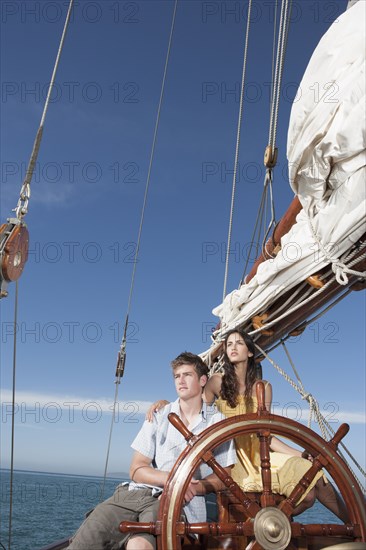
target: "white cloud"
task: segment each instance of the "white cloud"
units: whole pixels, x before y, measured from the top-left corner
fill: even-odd
[[[366,424],[366,416],[365,411],[361,412],[352,412],[332,407],[331,410],[327,409],[321,410],[320,411],[326,421],[330,424],[332,428],[336,430],[340,424],[344,423],[355,424]],[[274,407],[273,414],[283,415],[290,419],[307,424],[310,413],[309,408],[304,405],[301,407],[295,403],[292,403],[293,406],[285,409],[286,410]],[[316,420],[313,415],[312,420],[312,428],[317,422]]]
[[[16,394],[16,412],[21,408],[25,408],[30,411],[38,407],[51,409],[53,407],[62,410],[84,411],[88,409],[96,408],[103,413],[112,413],[113,407],[113,401],[103,397],[83,397],[72,395],[65,395],[47,394],[23,391],[18,391]],[[118,411],[131,412],[142,415],[146,413],[152,402],[137,400],[130,400],[128,401],[118,401]],[[12,394],[11,390],[3,389],[1,392],[2,416],[9,415],[11,410]]]
[[[16,394],[16,404],[18,408],[24,407],[30,410],[35,407],[50,408],[54,407],[63,410],[85,411],[94,407],[104,413],[112,413],[113,401],[107,398],[94,396],[87,397],[83,397],[72,395],[66,395],[46,394],[34,392],[18,391]],[[325,410],[321,411],[328,422],[335,428],[342,422],[346,422],[352,424],[366,424],[366,419],[365,412],[354,412],[342,410]],[[152,402],[135,399],[130,401],[118,401],[118,411],[133,414],[145,415]],[[303,423],[307,423],[309,416],[309,410],[305,405],[301,408],[299,404],[285,409],[274,408],[273,413],[281,415],[282,414],[293,420],[298,421]],[[9,414],[11,407],[12,394],[11,390],[1,389],[2,415]]]

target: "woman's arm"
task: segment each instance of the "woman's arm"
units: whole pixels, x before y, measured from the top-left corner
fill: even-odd
[[[146,414],[145,418],[148,422],[152,422],[154,413],[157,412],[169,403],[169,401],[163,400],[159,400],[155,402],[154,402],[149,408]]]
[[[208,380],[204,388],[203,395],[203,399],[207,404],[212,404],[219,395],[220,393],[222,381],[222,376],[219,374],[213,374]],[[151,405],[146,414],[145,419],[150,422],[152,422],[154,412],[157,412],[169,403],[168,401],[164,400],[158,400]]]
[[[286,444],[279,439],[275,436],[272,436],[270,447],[272,451],[283,453],[288,455],[301,457],[302,456],[302,452]]]
[[[222,382],[222,376],[218,373],[212,375],[208,380],[204,388],[203,393],[203,399],[207,404],[212,404],[215,400],[220,394]]]

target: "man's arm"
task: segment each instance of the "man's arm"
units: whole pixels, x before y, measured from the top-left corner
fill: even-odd
[[[210,475],[201,480],[199,480],[201,485],[200,494],[206,494],[219,491],[225,489],[225,484],[218,478],[216,474],[210,474]],[[225,472],[231,477],[231,470],[233,466],[232,465],[224,468]]]
[[[152,467],[152,459],[145,456],[137,451],[135,451],[131,462],[130,471],[130,477],[134,482],[139,483],[143,483],[160,487],[164,487],[169,473],[158,470]]]
[[[135,450],[130,467],[130,478],[137,483],[143,483],[160,487],[164,487],[170,472],[165,472],[155,469],[151,466],[152,460],[149,458],[136,451]],[[191,480],[186,491],[184,501],[186,505],[194,497],[198,495],[203,495],[217,491],[225,488],[225,486],[221,480],[215,474],[211,474],[202,480]],[[225,468],[224,469],[229,476],[232,466]]]
[[[204,495],[221,490],[225,488],[225,484],[218,478],[216,474],[211,474],[204,478],[205,479],[197,480],[192,479],[186,491],[185,498],[185,503],[188,503],[194,497],[198,495]],[[228,475],[231,475],[231,470],[232,466],[224,468],[224,469]]]

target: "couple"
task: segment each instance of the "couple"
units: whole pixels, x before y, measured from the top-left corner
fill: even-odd
[[[180,355],[171,363],[178,399],[155,413],[165,402],[159,402],[153,405],[142,428],[132,444],[134,453],[130,469],[131,482],[119,485],[111,498],[96,507],[80,527],[69,546],[69,550],[115,550],[121,548],[129,550],[152,550],[156,548],[155,536],[147,534],[121,534],[118,529],[120,521],[133,521],[148,522],[157,520],[159,498],[171,469],[186,443],[183,437],[168,421],[167,417],[170,412],[177,413],[189,430],[196,434],[225,417],[257,411],[257,401],[255,396],[256,376],[253,341],[246,333],[235,329],[227,334],[224,344],[225,353],[224,374],[214,374],[208,380],[208,368],[199,357],[187,352]],[[236,454],[232,442],[219,446],[214,452],[215,458],[244,490],[261,490],[259,444],[257,436],[246,435],[236,438]],[[288,446],[276,437],[271,438],[271,448],[275,461],[271,464],[273,491],[288,496],[311,465],[308,460],[301,458],[301,452]],[[204,495],[208,492],[223,488],[219,479],[202,463],[189,485],[185,497],[184,513],[189,522],[203,522],[206,518]],[[345,505],[320,471],[298,503],[294,513],[299,514],[312,505],[316,498],[344,522],[348,520]],[[270,409],[272,398],[271,384],[265,382],[265,395],[266,407]],[[206,404],[212,404],[215,399],[219,413]]]

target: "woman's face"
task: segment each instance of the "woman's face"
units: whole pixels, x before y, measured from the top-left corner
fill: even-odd
[[[249,357],[254,355],[249,351],[245,342],[242,336],[238,333],[232,333],[228,338],[226,344],[226,353],[231,363],[236,364],[243,362],[247,362]]]

